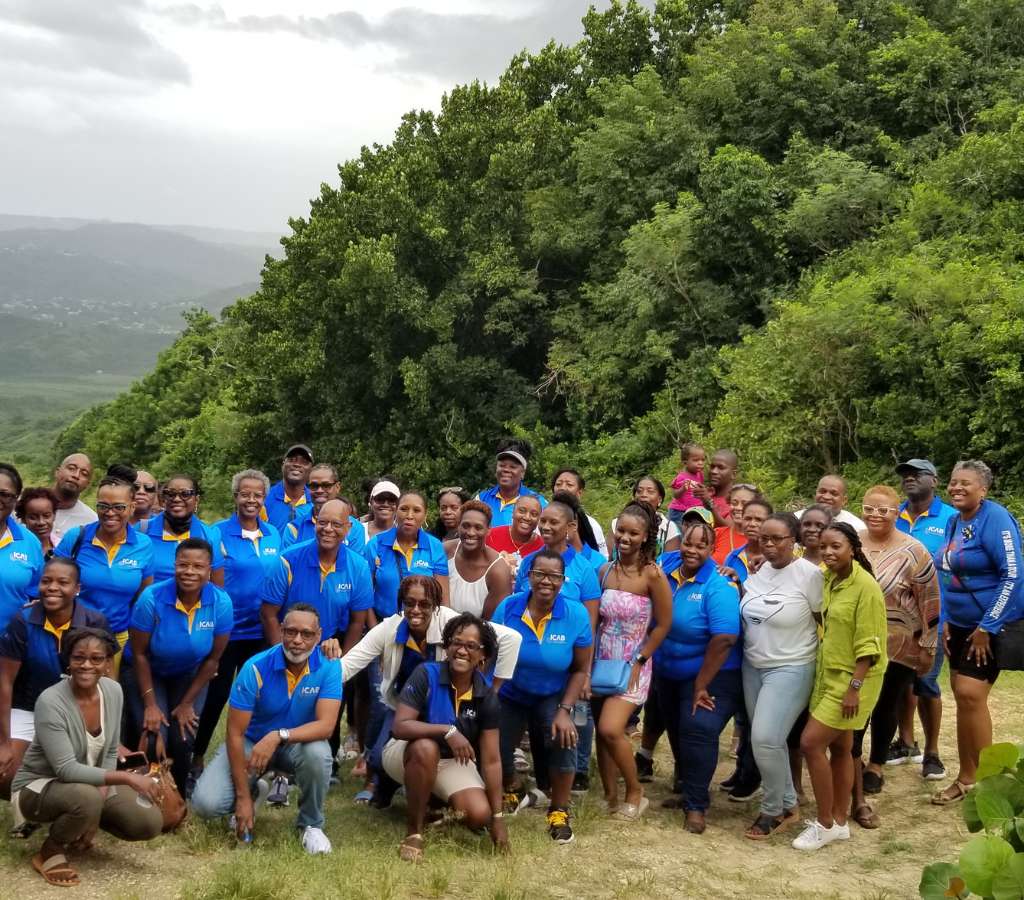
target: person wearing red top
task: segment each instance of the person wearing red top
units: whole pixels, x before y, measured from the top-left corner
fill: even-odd
[[[541,504],[536,496],[522,494],[515,504],[510,525],[493,528],[489,531],[485,540],[485,544],[498,552],[510,567],[514,576],[522,559],[543,547],[544,543],[536,530],[541,512]]]
[[[752,500],[763,498],[760,492],[753,484],[735,484],[730,489],[728,495],[731,521],[727,525],[715,527],[715,546],[711,557],[720,565],[724,564],[726,557],[732,552],[744,546],[747,541],[745,533],[736,523],[741,523],[743,506]]]

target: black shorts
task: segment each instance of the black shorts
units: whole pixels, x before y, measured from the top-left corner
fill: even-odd
[[[960,675],[994,684],[998,677],[1000,669],[997,663],[999,639],[998,635],[990,634],[990,650],[988,662],[981,666],[974,657],[968,658],[967,654],[971,646],[970,638],[977,627],[963,627],[947,623],[949,633],[948,644],[949,649],[948,660],[950,669]]]

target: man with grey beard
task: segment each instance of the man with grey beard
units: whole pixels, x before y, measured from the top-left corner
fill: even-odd
[[[318,611],[307,603],[290,605],[281,626],[281,642],[251,658],[244,664],[230,690],[226,741],[198,781],[192,797],[193,812],[202,819],[233,814],[233,828],[241,841],[251,842],[257,808],[266,797],[270,785],[260,776],[269,769],[292,772],[300,792],[297,826],[302,847],[310,854],[331,853],[331,843],[324,831],[324,806],[329,784],[332,757],[328,741],[339,715],[342,696],[341,661],[327,659],[319,649],[322,636]]]

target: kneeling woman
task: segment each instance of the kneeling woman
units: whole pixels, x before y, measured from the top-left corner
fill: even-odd
[[[808,822],[807,828],[792,842],[795,849],[815,850],[833,841],[850,839],[847,812],[854,779],[854,762],[851,754],[854,732],[864,727],[878,698],[886,665],[887,626],[885,600],[865,555],[858,534],[850,525],[835,521],[822,532],[820,540],[821,556],[827,570],[824,580],[822,605],[823,635],[818,650],[814,687],[811,694],[809,719],[801,738],[801,749],[806,760],[817,805],[817,820]]]
[[[481,673],[482,666],[497,655],[497,640],[491,626],[468,612],[451,619],[444,629],[442,643],[448,659],[443,662],[424,662],[410,675],[402,691],[391,732],[393,736],[383,751],[383,767],[390,777],[405,786],[407,799],[407,834],[400,847],[400,858],[414,862],[423,856],[423,826],[431,794],[449,805],[470,829],[490,828],[492,839],[501,850],[509,848],[502,810],[502,777],[499,744],[500,703]]]
[[[45,690],[39,697],[34,710],[36,734],[12,783],[12,801],[30,823],[50,823],[50,833],[31,863],[48,883],[67,887],[80,883],[78,873],[67,861],[66,850],[87,850],[98,827],[124,841],[150,840],[161,833],[163,819],[160,807],[152,802],[158,800],[159,783],[145,775],[116,770],[123,699],[120,684],[104,676],[120,646],[105,632],[89,627],[70,632],[63,641],[70,676]]]

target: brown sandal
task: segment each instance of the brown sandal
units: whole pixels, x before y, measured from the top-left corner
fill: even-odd
[[[61,853],[57,853],[43,861],[41,854],[36,854],[31,861],[32,866],[44,879],[47,883],[54,886],[69,887],[80,885],[80,879],[76,870],[68,864],[66,857]]]
[[[933,795],[931,799],[931,804],[942,806],[962,801],[974,787],[974,784],[967,784],[956,779],[951,785]]]
[[[878,815],[868,803],[864,803],[855,808],[851,818],[862,828],[870,830],[877,829],[880,825],[880,819]]]
[[[424,840],[422,834],[413,834],[405,837],[400,844],[399,851],[400,860],[416,863],[422,860],[424,853]]]
[[[705,814],[698,810],[689,810],[686,814],[684,826],[687,832],[694,834],[703,834],[706,828],[706,821]]]

